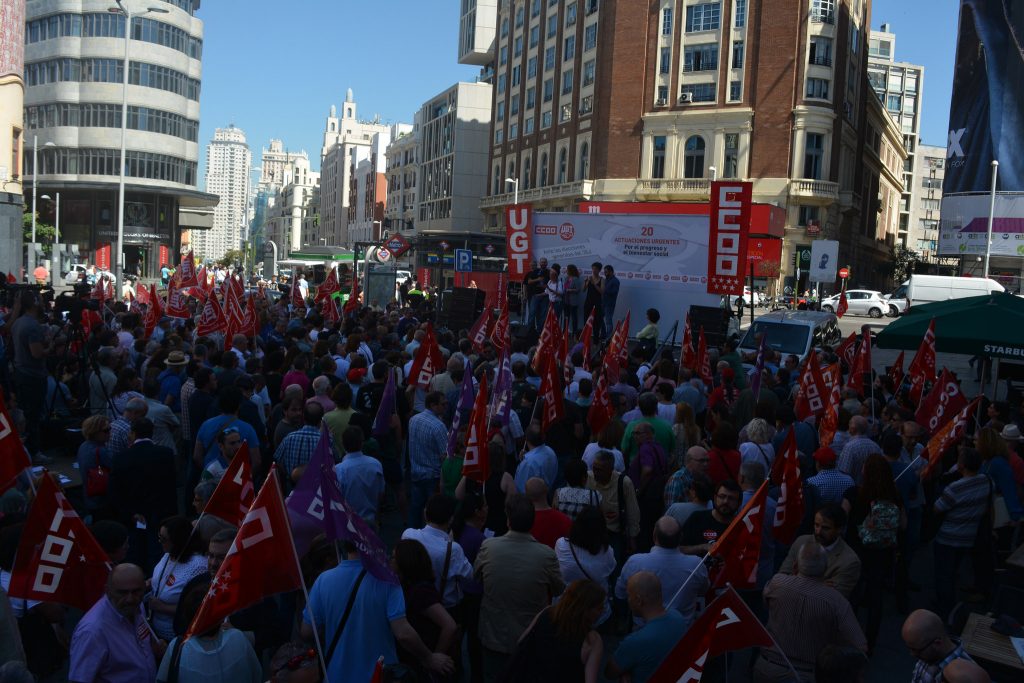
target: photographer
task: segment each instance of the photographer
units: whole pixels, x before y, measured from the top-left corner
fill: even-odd
[[[25,291],[18,297],[12,316],[17,318],[12,326],[11,333],[14,373],[14,388],[19,405],[25,413],[28,425],[27,446],[34,459],[39,460],[39,427],[42,421],[47,383],[47,370],[46,359],[52,348],[50,337],[40,322],[42,307],[38,293]]]

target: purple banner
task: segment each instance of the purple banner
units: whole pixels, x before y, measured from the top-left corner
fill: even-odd
[[[448,457],[454,457],[457,443],[458,435],[462,420],[463,411],[467,411],[471,410],[475,399],[474,385],[471,365],[467,359],[464,370],[464,376],[460,393],[449,434],[447,448],[447,453]]]
[[[388,434],[391,429],[391,419],[396,411],[396,394],[395,373],[394,369],[389,369],[388,374],[388,379],[379,406],[378,411],[373,424],[372,431],[372,436],[380,436]]]

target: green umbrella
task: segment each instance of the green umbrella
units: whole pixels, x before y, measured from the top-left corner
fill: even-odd
[[[886,327],[877,337],[877,347],[882,348],[917,350],[931,322],[934,318],[937,351],[943,352],[1024,360],[1024,299],[1005,293],[995,293],[987,295],[915,306],[903,316]]]

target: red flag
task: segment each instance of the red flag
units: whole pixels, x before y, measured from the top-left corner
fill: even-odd
[[[549,306],[536,351],[533,358],[532,365],[533,370],[536,374],[540,374],[543,370],[547,355],[553,354],[556,350],[560,334],[557,318],[553,306]]]
[[[300,589],[303,583],[291,535],[291,531],[274,465],[253,504],[246,515],[230,549],[186,634],[186,638],[209,631],[235,612],[274,594]]]
[[[798,419],[803,420],[812,414],[819,417],[825,408],[825,385],[821,373],[816,352],[813,348],[808,357],[800,377],[797,395],[794,408]]]
[[[841,382],[837,381],[830,386],[828,404],[819,424],[819,441],[821,446],[829,446],[834,439],[835,434],[838,428],[838,414],[841,407],[842,400],[841,393]],[[837,363],[830,367],[837,367]]]
[[[602,373],[598,378],[594,386],[593,399],[587,415],[588,423],[591,429],[591,434],[598,435],[611,420],[614,413],[614,407],[612,406],[608,390],[608,380],[606,374]]]
[[[207,286],[208,279],[207,272],[205,266],[201,266],[198,270],[196,276],[196,284],[205,294]]]
[[[144,286],[140,284],[136,289],[135,300],[138,305],[149,305],[151,301],[149,290]]]
[[[0,494],[11,486],[18,475],[27,468],[31,468],[31,461],[11,419],[0,392]]]
[[[361,290],[358,281],[357,267],[353,267],[352,284],[351,283],[350,295],[343,308],[343,314],[348,315],[358,310],[360,305],[359,298]]]
[[[848,370],[853,367],[856,348],[857,334],[853,331],[840,345],[836,351],[837,354],[845,364]]]
[[[87,611],[103,596],[105,582],[110,570],[109,559],[70,503],[49,475],[43,477],[22,532],[10,579],[9,596],[13,598],[61,603]]]
[[[187,304],[187,297],[178,284],[172,279],[169,284],[167,298],[167,308],[166,315],[176,318],[190,318],[191,314],[188,309]]]
[[[982,397],[980,395],[959,412],[937,432],[933,435],[926,445],[921,457],[926,458],[928,463],[921,474],[921,479],[927,479],[930,475],[947,449],[953,445],[964,435],[969,419],[975,412]]]
[[[485,306],[485,309],[481,315],[469,331],[468,336],[472,343],[473,348],[478,352],[482,352],[484,343],[487,339],[489,334],[493,316],[491,307]]]
[[[594,319],[594,311],[593,307],[580,334],[579,341],[582,346],[584,360],[583,361],[583,368],[590,372],[590,359],[592,342]]]
[[[726,653],[753,647],[773,647],[773,638],[733,588],[729,587],[709,604],[680,640],[662,661],[657,670],[647,679],[649,683],[695,683],[700,681],[708,660]]]
[[[773,524],[773,535],[781,543],[788,545],[792,543],[803,518],[804,510],[803,490],[800,475],[795,429],[791,428],[784,441],[781,453],[777,456],[776,461],[782,460],[781,488]]]
[[[244,326],[245,330],[245,334],[250,337],[256,337],[259,332],[259,316],[256,310],[254,301],[254,297],[251,293],[246,302],[246,314]]]
[[[255,493],[251,473],[249,447],[247,441],[243,443],[229,464],[203,511],[204,514],[214,515],[236,527],[241,525],[247,513],[252,506]]]
[[[507,297],[506,297],[502,304],[497,320],[494,325],[490,338],[492,343],[498,352],[509,347],[510,345],[508,338],[510,328]]]
[[[841,388],[842,382],[842,373],[840,363],[836,362],[821,369],[821,374],[827,392],[834,386],[838,384]]]
[[[916,404],[921,398],[925,384],[934,381],[936,373],[936,352],[935,321],[932,319],[912,362],[909,367],[907,373],[911,379],[910,399]]]
[[[321,304],[321,310],[324,321],[328,323],[335,323],[341,320],[341,315],[338,309],[337,303],[333,297],[326,297]]]
[[[944,367],[940,378],[933,386],[930,392],[919,404],[915,416],[915,421],[924,427],[929,434],[934,434],[939,430],[958,412],[967,404],[967,400],[964,396],[956,376]]]
[[[17,279],[13,273],[8,273],[7,276],[7,281],[9,284],[13,284],[17,283]]]
[[[621,366],[618,359],[619,355],[615,345],[618,338],[621,325],[621,321],[616,324],[611,336],[603,358],[603,365],[605,374],[609,377],[609,382],[614,383],[618,382],[620,375]]]
[[[211,293],[208,297],[205,305],[196,325],[196,332],[197,336],[206,336],[226,330],[227,325],[227,321],[222,308],[215,293]]]
[[[699,328],[698,341],[698,345],[696,357],[696,365],[699,378],[710,388],[713,384],[713,378],[709,355],[707,349],[703,326]]]
[[[244,326],[245,319],[245,310],[242,301],[244,290],[240,291],[235,285],[235,281],[232,276],[228,276],[225,280],[222,288],[224,312],[229,323],[234,323],[235,332]]]
[[[487,449],[488,419],[488,402],[487,379],[486,373],[481,377],[467,431],[462,475],[475,480],[483,484],[490,476],[489,461]]]
[[[904,351],[901,351],[898,356],[894,364],[890,368],[888,376],[892,383],[894,391],[898,391],[902,383],[904,375],[903,367],[904,363]]]
[[[179,288],[184,288],[198,286],[199,282],[197,275],[193,250],[190,250],[187,255],[183,258],[175,275],[178,279]]]
[[[320,303],[326,299],[331,297],[331,295],[341,290],[337,275],[337,268],[331,268],[329,273],[320,287],[318,287],[314,301],[316,303]]]
[[[568,320],[565,320],[560,331],[560,342],[557,349],[557,359],[564,369],[568,369],[567,363],[569,348],[570,332],[568,326]]]
[[[618,366],[621,368],[626,366],[628,359],[628,339],[630,326],[631,310],[627,310],[626,315],[618,331],[620,336],[616,343]]]
[[[298,275],[293,276],[290,297],[291,295],[291,302],[295,308],[305,308],[306,306],[305,301],[302,296],[301,291],[298,285]]]
[[[865,395],[865,375],[870,375],[872,370],[871,353],[871,341],[870,332],[865,331],[862,336],[862,340],[860,345],[857,350],[853,366],[848,379],[848,386],[856,391],[861,395]],[[868,379],[869,382],[874,380]]]
[[[384,659],[382,655],[377,661],[370,683],[384,683]]]
[[[443,357],[435,338],[432,324],[427,322],[426,335],[418,349],[409,373],[409,384],[423,389],[427,388],[430,381],[443,365]]]
[[[712,586],[720,587],[729,582],[740,589],[753,588],[756,584],[757,567],[760,552],[768,483],[766,480],[712,546],[709,555],[724,562],[712,581]]]
[[[848,311],[848,302],[846,297],[845,288],[841,292],[840,298],[836,308],[836,314],[838,318],[842,318],[844,314]]]
[[[546,431],[550,425],[565,417],[562,388],[558,376],[558,369],[553,355],[549,354],[541,376],[541,382],[538,397],[544,400],[544,411],[542,417],[542,431]]]
[[[682,341],[680,357],[680,368],[695,370],[697,366],[697,355],[694,350],[692,330],[689,312],[687,312],[682,336]]]
[[[153,331],[163,316],[163,304],[161,298],[157,293],[155,284],[152,283],[150,293],[150,302],[144,322],[145,332],[146,339],[152,336]]]

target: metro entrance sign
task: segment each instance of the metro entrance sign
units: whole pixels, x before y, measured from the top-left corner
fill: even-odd
[[[412,247],[406,238],[399,234],[397,234],[392,236],[384,242],[384,247],[390,252],[391,256],[399,257]]]

